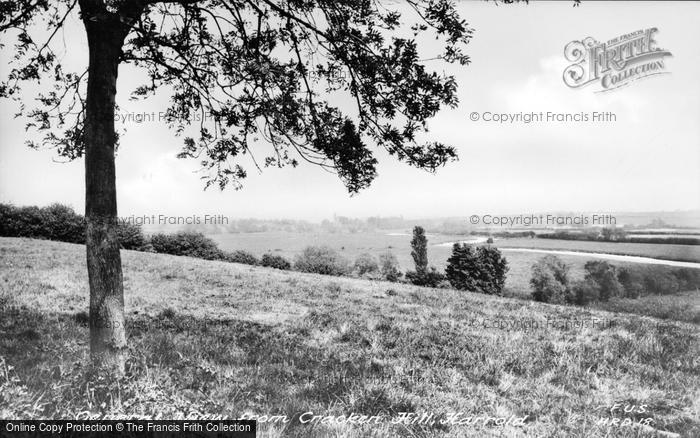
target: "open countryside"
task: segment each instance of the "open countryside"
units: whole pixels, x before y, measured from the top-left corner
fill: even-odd
[[[211,238],[224,250],[244,250],[258,256],[270,252],[292,260],[308,245],[328,245],[351,261],[363,253],[370,253],[376,257],[390,250],[396,256],[401,267],[404,271],[413,267],[410,243],[411,231],[402,229],[389,231],[362,231],[354,233],[295,232],[275,231],[243,233],[211,234]],[[634,243],[599,242],[530,238],[494,238],[493,245],[499,248],[516,248],[624,255],[664,260],[695,263],[700,269],[700,246],[686,245]],[[545,254],[532,252],[503,251],[510,269],[506,278],[506,291],[513,295],[530,295],[531,265]],[[442,269],[451,253],[453,242],[463,242],[484,245],[487,237],[452,234],[435,234],[427,233],[429,263]],[[583,277],[583,267],[588,260],[598,258],[594,256],[558,255],[571,267],[574,278]],[[624,265],[630,262],[614,261],[615,264]]]
[[[70,418],[84,412],[99,414],[145,413],[161,418],[181,418],[192,412],[214,412],[218,415],[276,416],[290,421],[259,423],[259,436],[322,437],[408,436],[425,437],[551,436],[556,437],[692,437],[700,435],[697,408],[699,377],[700,335],[696,324],[571,306],[552,305],[447,289],[431,289],[406,284],[310,274],[169,255],[123,250],[125,297],[130,358],[126,378],[107,388],[91,380],[89,370],[79,365],[87,360],[87,285],[83,245],[3,236],[0,240],[0,377],[0,417]],[[299,418],[309,411],[340,418],[354,412],[370,412],[385,419],[377,425],[300,424]],[[457,423],[446,412],[462,412],[464,417],[485,416],[522,419],[522,423],[500,426]],[[435,421],[424,424],[391,422],[402,414],[435,413]],[[644,405],[644,413],[625,414],[621,407]],[[658,306],[658,302],[635,300],[637,305]],[[697,307],[697,295],[683,298]],[[102,399],[104,393],[118,394]]]

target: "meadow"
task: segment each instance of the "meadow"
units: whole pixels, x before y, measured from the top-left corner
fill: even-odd
[[[90,414],[179,418],[195,413],[236,417],[243,415],[273,415],[288,420],[259,423],[261,437],[469,437],[502,436],[621,437],[700,436],[700,331],[697,325],[672,320],[537,303],[456,291],[357,279],[330,277],[168,255],[122,251],[130,357],[125,378],[117,381],[94,380],[88,364],[86,315],[88,295],[83,245],[18,238],[0,238],[0,418],[66,418]],[[380,416],[379,424],[301,423],[306,412],[335,416],[356,413]],[[503,425],[457,424],[453,415],[523,419]],[[434,414],[428,422],[392,423],[401,413]],[[617,426],[600,423],[618,418]]]

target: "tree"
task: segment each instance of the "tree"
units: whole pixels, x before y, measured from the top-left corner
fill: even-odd
[[[436,287],[445,279],[444,275],[432,266],[428,269],[427,240],[424,229],[420,226],[415,226],[413,230],[413,236],[411,242],[412,251],[411,253],[415,266],[415,271],[410,271],[406,272],[406,277],[411,283],[419,286]]]
[[[617,277],[617,268],[605,261],[593,260],[595,261],[589,261],[584,265],[585,275],[585,280],[598,286],[599,292],[599,300],[606,301],[613,297],[624,296],[624,289]]]
[[[419,275],[424,274],[427,270],[428,266],[427,247],[427,240],[424,229],[420,226],[415,226],[413,230],[413,236],[411,242],[411,246],[412,250],[411,255],[414,261],[415,267],[415,272]]]
[[[530,282],[533,290],[532,295],[534,300],[542,302],[549,302],[562,304],[571,301],[568,296],[569,288],[569,281],[568,277],[569,267],[559,257],[552,255],[546,255],[537,261],[532,267],[532,275]]]
[[[468,244],[454,243],[452,254],[447,263],[446,276],[452,286],[457,289],[500,295],[502,293],[508,268],[506,260],[497,248],[488,246],[482,246],[475,249]]]
[[[402,14],[393,4],[352,0],[29,0],[20,2],[0,1],[0,34],[15,41],[12,68],[6,81],[0,83],[0,96],[22,100],[21,89],[29,81],[53,84],[38,96],[38,108],[28,108],[22,103],[19,113],[29,118],[28,127],[45,134],[40,142],[29,141],[31,147],[50,146],[67,159],[85,158],[86,248],[90,295],[90,344],[92,361],[118,373],[123,372],[126,343],[124,327],[122,270],[116,226],[117,204],[114,155],[118,140],[114,122],[119,66],[128,63],[141,68],[149,79],[133,91],[132,97],[142,98],[163,90],[171,93],[171,105],[166,113],[168,123],[179,135],[188,132],[192,119],[201,120],[194,136],[186,135],[179,157],[198,158],[207,185],[240,187],[247,173],[241,160],[249,159],[254,168],[296,166],[302,159],[336,173],[352,194],[368,186],[376,176],[376,160],[367,140],[409,165],[432,172],[456,158],[455,148],[438,142],[418,143],[418,134],[426,130],[426,121],[444,107],[458,105],[455,79],[428,68],[430,59],[465,65],[470,59],[462,50],[473,34],[450,0],[406,0],[413,22],[408,36],[391,36],[402,23]],[[79,12],[90,51],[85,70],[67,72],[54,50],[61,28],[75,21],[70,18]],[[417,41],[419,35],[428,33],[440,39],[443,51],[422,58]],[[332,103],[343,93],[354,102],[355,109],[348,116]]]

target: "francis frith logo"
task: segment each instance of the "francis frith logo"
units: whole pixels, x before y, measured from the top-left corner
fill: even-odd
[[[669,51],[658,47],[655,37],[658,28],[648,28],[619,36],[605,42],[599,42],[591,37],[573,41],[567,44],[564,51],[566,59],[572,63],[564,70],[563,79],[566,85],[572,88],[577,88],[594,84],[599,87],[598,92],[613,90],[628,85],[632,82],[650,76],[666,73],[665,57],[673,55]]]

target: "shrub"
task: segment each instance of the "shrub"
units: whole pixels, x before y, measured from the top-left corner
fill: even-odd
[[[681,268],[675,271],[675,275],[679,283],[679,287],[683,290],[687,290],[698,289],[700,286],[700,270],[696,269],[686,268]]]
[[[58,203],[54,203],[49,206],[39,210],[40,212],[41,229],[36,237],[40,237],[52,240],[74,243],[85,243],[85,224],[83,216],[76,214],[72,208]]]
[[[6,237],[38,237],[41,230],[42,220],[39,207],[17,207],[6,204],[0,204],[0,235]]]
[[[677,277],[668,271],[658,270],[649,270],[644,277],[644,283],[646,291],[651,294],[659,294],[657,295],[671,294],[679,292],[681,288]]]
[[[532,267],[532,276],[530,280],[530,284],[533,290],[532,296],[535,301],[556,303],[561,304],[568,301],[572,301],[568,295],[569,284],[568,275],[569,267],[559,258],[553,255],[547,255],[536,262]]]
[[[55,240],[73,243],[85,243],[85,226],[83,217],[75,213],[71,207],[59,204],[53,204],[47,207],[41,208],[35,206],[25,207],[17,207],[5,204],[0,204],[0,235],[7,237],[22,237]]]
[[[420,286],[436,288],[442,283],[443,283],[446,278],[444,274],[438,271],[435,267],[431,266],[430,268],[422,271],[410,271],[406,273],[406,277],[412,284]]]
[[[363,253],[358,256],[355,261],[354,265],[354,269],[356,273],[360,276],[367,274],[372,274],[379,273],[379,266],[374,256],[368,253]]]
[[[448,260],[446,271],[447,278],[455,289],[477,291],[484,293],[500,295],[502,293],[508,268],[506,260],[497,248],[483,245],[475,250],[472,246],[466,244],[454,243],[452,255]]]
[[[262,266],[274,268],[282,270],[287,270],[291,269],[291,264],[288,260],[283,257],[279,255],[275,255],[267,253],[262,256],[261,263]]]
[[[209,239],[201,233],[195,232],[179,232],[175,234],[156,234],[151,237],[150,242],[155,252],[174,255],[195,257],[210,260],[224,259],[224,255],[213,240]]]
[[[598,283],[592,280],[587,279],[575,282],[572,287],[572,292],[573,298],[576,304],[583,305],[600,300],[600,287]]]
[[[599,299],[602,301],[606,301],[613,297],[617,297],[624,296],[624,288],[617,278],[617,270],[615,266],[609,264],[608,262],[596,260],[587,262],[584,266],[585,272],[585,279],[588,281],[597,283],[599,287]]]
[[[123,249],[144,251],[148,249],[149,243],[145,237],[140,226],[132,223],[120,222],[117,228],[117,232],[121,248]]]
[[[71,207],[55,203],[47,207],[41,208],[33,206],[29,207],[16,207],[5,204],[0,204],[0,236],[13,237],[24,237],[53,240],[80,244],[84,244],[86,239],[85,232],[86,226],[84,216],[76,213]],[[122,249],[144,250],[148,243],[139,226],[127,223],[117,222],[117,233]]]
[[[399,265],[397,260],[395,256],[391,251],[388,251],[380,256],[381,272],[384,279],[388,281],[395,282],[401,278],[402,274],[399,269]]]
[[[319,274],[339,276],[345,275],[350,271],[349,262],[338,254],[335,250],[326,246],[308,246],[295,259],[294,265],[296,270],[303,272],[315,273]]]
[[[246,251],[242,250],[237,250],[232,252],[223,252],[221,256],[222,260],[232,263],[237,263],[251,265],[256,265],[260,264],[260,263],[256,256]]]
[[[644,276],[640,270],[627,267],[623,267],[618,270],[617,279],[622,284],[624,291],[624,296],[628,298],[637,298],[645,293]]]
[[[619,268],[617,276],[618,280],[622,285],[625,291],[625,296],[629,298],[637,298],[643,295],[664,295],[696,289],[700,286],[700,270],[685,268],[676,268],[664,266],[644,265],[636,265],[632,266]]]

